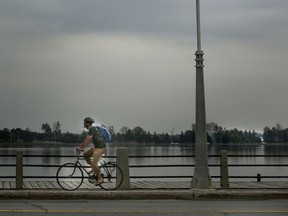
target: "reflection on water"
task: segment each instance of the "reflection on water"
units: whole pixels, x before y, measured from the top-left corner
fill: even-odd
[[[254,157],[254,155],[288,155],[288,145],[243,145],[207,145],[209,155],[219,155],[222,150],[228,150],[228,164],[288,164],[288,157]],[[127,145],[130,156],[171,156],[175,155],[184,157],[167,157],[163,158],[153,157],[148,158],[142,157],[131,157],[129,160],[130,165],[191,165],[195,163],[194,158],[190,156],[195,154],[194,145],[185,146],[179,145],[156,146],[136,144],[132,146]],[[20,148],[10,147],[0,148],[0,155],[15,155],[18,150],[25,155],[39,155],[42,157],[23,157],[23,163],[26,164],[60,165],[67,162],[73,162],[74,158],[60,157],[51,157],[57,155],[72,155],[77,146],[73,145],[60,147],[55,145],[40,147],[35,145]],[[147,168],[130,168],[130,176],[151,176],[155,175],[170,176],[192,176],[194,172],[194,167],[170,167],[168,168],[151,167]],[[256,176],[258,172],[263,176],[281,176],[288,174],[288,167],[229,167],[229,176],[250,175]],[[29,176],[50,176],[55,177],[57,168],[45,167],[38,168],[32,167],[24,167],[24,175]],[[0,167],[1,175],[6,176],[15,175],[15,167]],[[0,157],[0,164],[15,164],[15,157]],[[108,148],[108,155],[116,156],[117,147],[111,144]],[[219,167],[210,167],[210,176],[219,176]],[[220,164],[219,157],[209,157],[209,164]],[[248,157],[234,157],[238,155],[245,155]]]

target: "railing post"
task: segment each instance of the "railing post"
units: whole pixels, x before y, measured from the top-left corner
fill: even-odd
[[[261,174],[258,173],[257,176],[257,182],[261,182]]]
[[[229,182],[228,167],[228,163],[227,152],[226,150],[222,150],[221,153],[220,164],[221,162],[220,167],[220,176],[221,182],[220,180],[221,188],[226,189],[230,188],[229,187]]]
[[[125,190],[130,189],[130,180],[129,167],[129,163],[128,148],[124,147],[119,147],[121,148],[117,148],[117,162],[116,162],[118,166],[119,166],[123,173],[123,181],[119,188],[117,189],[121,190]],[[117,177],[117,172],[116,175]]]
[[[23,189],[23,157],[22,152],[17,152],[16,155],[16,189]]]

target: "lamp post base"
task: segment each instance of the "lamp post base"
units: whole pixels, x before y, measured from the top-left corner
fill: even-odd
[[[212,189],[212,183],[211,178],[209,174],[209,169],[207,168],[203,167],[201,168],[195,168],[194,175],[191,181],[191,189]]]

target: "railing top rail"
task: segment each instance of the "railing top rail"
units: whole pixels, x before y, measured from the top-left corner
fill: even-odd
[[[141,155],[143,156],[130,155],[129,158],[176,158],[191,157],[195,157],[195,155]],[[229,155],[229,154],[226,156],[231,157],[288,157],[288,155],[281,155],[283,154],[277,155],[231,155],[233,154]],[[36,155],[24,154],[21,156],[26,157],[76,157],[76,155]],[[15,154],[0,154],[0,157],[14,157],[17,155]],[[103,156],[103,158],[114,158],[117,156],[115,155],[105,155],[107,156]],[[219,155],[208,155],[208,157],[220,157],[220,153]]]

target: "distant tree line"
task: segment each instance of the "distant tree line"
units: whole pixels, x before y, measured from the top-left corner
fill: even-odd
[[[33,132],[31,129],[27,128],[24,130],[20,128],[13,129],[9,130],[8,128],[4,128],[3,130],[0,130],[0,142],[23,142],[44,141],[62,142],[69,143],[78,143],[83,141],[86,136],[86,135],[85,131],[80,134],[75,134],[68,132],[62,133],[61,129],[61,125],[59,121],[53,123],[52,127],[47,123],[43,123],[41,127],[41,128],[43,132],[41,133],[37,132]]]
[[[87,133],[83,131],[81,134],[77,134],[68,132],[62,133],[61,130],[61,126],[60,122],[55,122],[52,127],[47,123],[43,123],[41,127],[43,133],[34,132],[27,128],[24,130],[18,128],[10,130],[7,127],[0,131],[0,142],[21,142],[44,141],[48,141],[68,143],[81,143],[86,137]],[[125,126],[120,129],[120,132],[115,132],[114,128],[115,127],[111,126],[107,128],[111,134],[111,142],[114,143],[128,143],[126,142],[146,143],[165,144],[173,142],[176,143],[195,143],[195,132],[190,130],[183,132],[179,135],[170,135],[166,133],[157,134],[156,132],[152,133],[145,131],[142,127],[138,126],[133,129],[131,129]],[[208,134],[208,140],[211,140],[210,136]]]
[[[263,135],[263,141],[267,143],[288,143],[288,128],[284,129],[283,128],[278,122],[275,126],[271,128],[267,127],[264,128]]]
[[[86,137],[87,133],[83,131],[82,133],[78,134],[68,132],[62,133],[61,129],[61,125],[59,121],[53,123],[52,127],[47,123],[43,123],[41,127],[43,132],[34,132],[28,128],[24,130],[20,128],[12,129],[5,128],[0,131],[0,142],[21,142],[44,141],[48,141],[68,143],[81,143]],[[270,143],[288,143],[288,128],[283,129],[281,125],[277,123],[276,127],[268,128],[270,127],[265,127],[262,134],[257,133],[254,131],[244,131],[236,129],[227,130],[217,125],[215,132],[212,134],[207,134],[207,142],[212,143],[259,143],[263,142]],[[126,127],[122,127],[119,132],[115,132],[114,126],[108,127],[112,138],[111,143],[127,143],[131,142],[142,143],[153,143],[157,144],[178,143],[195,143],[195,130],[188,130],[176,135],[165,133],[151,133],[138,126],[133,129]]]
[[[269,143],[288,143],[288,128],[284,128],[278,123],[277,122],[276,126],[270,127],[272,128],[266,126],[263,130],[262,134],[257,133],[253,130],[254,131],[243,131],[235,129],[231,130],[227,130],[221,127],[216,127],[216,131],[213,136],[215,144],[216,143],[262,143],[260,142]]]
[[[216,143],[221,143],[225,144],[232,143],[260,143],[262,142],[261,138],[261,134],[257,133],[253,130],[254,131],[250,131],[244,130],[244,131],[236,129],[236,128],[229,130],[224,129],[224,128],[216,126],[216,131],[213,135],[213,142]]]

